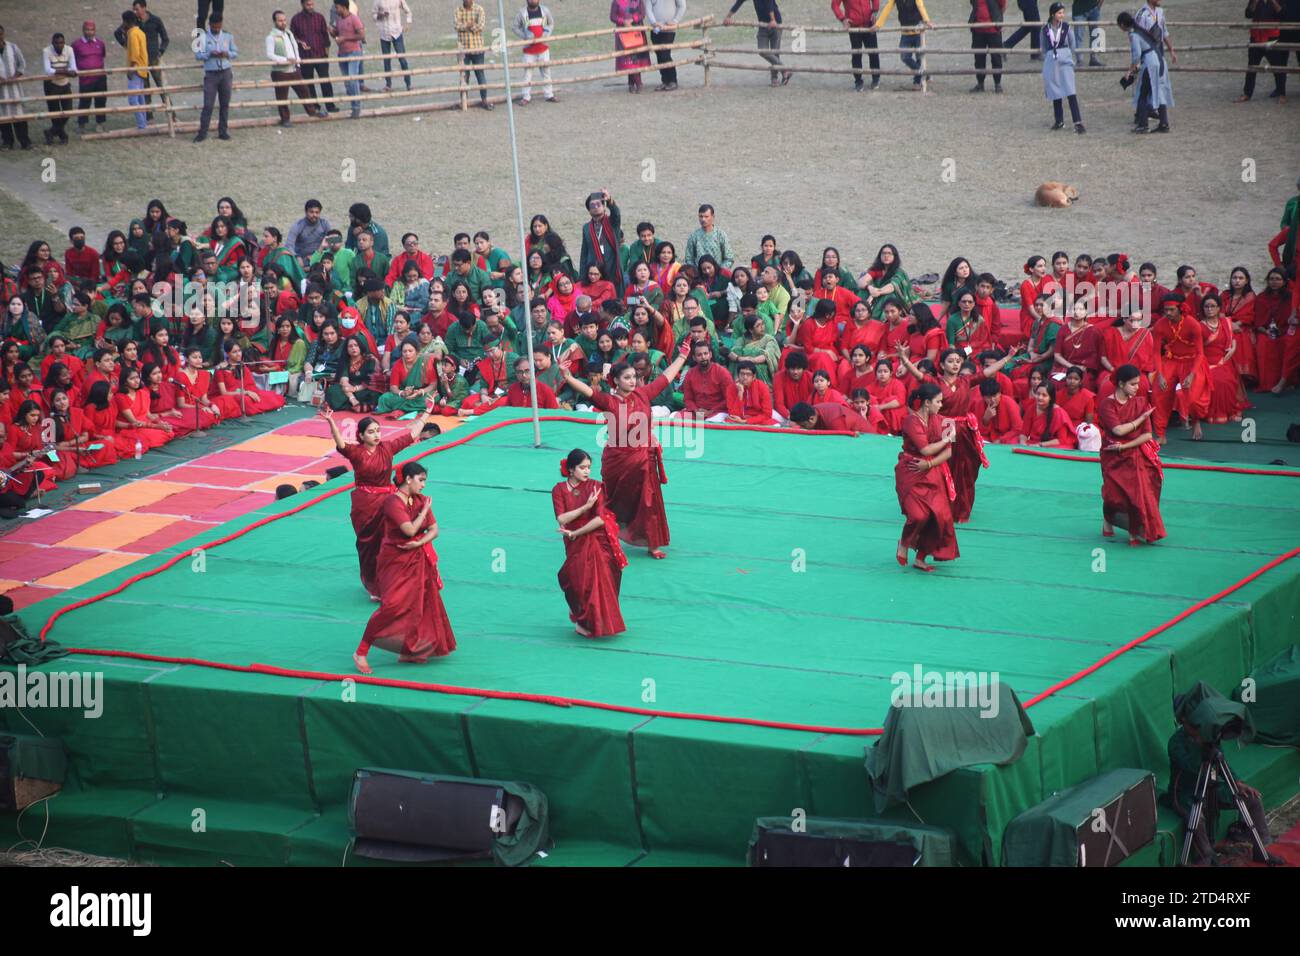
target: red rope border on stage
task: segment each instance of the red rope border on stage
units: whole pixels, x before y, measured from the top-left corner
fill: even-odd
[[[1168,469],[1217,472],[1251,475],[1300,478],[1300,470],[1292,471],[1244,468],[1224,465],[1202,465],[1182,463],[1172,463],[1161,459],[1163,468]],[[1090,463],[1099,463],[1099,457],[1087,457],[1048,452],[1039,450],[1018,447],[1013,449],[1011,453],[1051,459]]]
[[[353,682],[464,696],[521,701],[567,707],[580,707],[639,715],[849,736],[879,736],[884,728],[849,728],[801,724],[741,717],[657,710],[574,698],[416,682],[362,675],[296,670],[260,664],[238,665],[195,658],[175,657],[117,650],[68,648],[73,653],[206,667],[223,670],[304,679]],[[1026,709],[1083,679],[1122,655],[1236,591],[1268,571],[1300,555],[1300,547],[1279,556],[1218,593],[1199,602],[1040,693],[1024,704]],[[165,571],[194,552],[181,552],[157,568],[133,576],[111,590],[57,610],[38,635],[43,642],[56,621],[65,614],[115,595],[133,584]],[[289,516],[353,488],[350,483],[279,514],[263,518],[231,534],[193,550],[205,550],[230,542],[257,528]],[[806,435],[855,435],[850,432],[819,432],[757,426],[741,426],[664,420],[655,424],[776,432]],[[510,425],[532,423],[532,417],[500,421],[408,459],[415,460],[461,445],[479,436]],[[602,420],[563,416],[542,416],[540,420],[602,424]],[[1079,461],[1090,460],[1016,448],[1015,452]]]

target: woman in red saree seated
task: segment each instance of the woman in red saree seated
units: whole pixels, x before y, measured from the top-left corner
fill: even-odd
[[[894,377],[892,369],[888,361],[882,359],[876,363],[874,381],[866,386],[874,407],[884,420],[891,434],[901,434],[902,423],[908,411],[906,406],[907,398],[906,389],[901,380]]]
[[[1223,319],[1231,325],[1236,347],[1232,361],[1245,385],[1257,383],[1259,375],[1256,345],[1255,305],[1257,298],[1252,288],[1250,273],[1244,266],[1233,267],[1227,288],[1220,294],[1219,301],[1222,311]]]
[[[1103,348],[1102,329],[1089,324],[1087,313],[1083,303],[1076,301],[1070,320],[1058,332],[1055,343],[1054,364],[1053,373],[1061,373],[1074,366],[1084,371],[1083,385],[1087,390],[1095,392],[1098,374],[1101,369],[1101,359]]]
[[[284,407],[285,398],[273,392],[262,390],[256,387],[252,371],[243,360],[243,347],[231,341],[226,348],[226,366],[218,371],[216,381],[219,394],[224,398],[232,399],[241,414],[250,416],[275,410]]]
[[[1254,310],[1255,324],[1257,332],[1256,347],[1259,375],[1258,391],[1279,394],[1289,385],[1283,369],[1300,370],[1300,330],[1297,326],[1298,319],[1293,303],[1293,293],[1281,268],[1272,268],[1267,275],[1265,288],[1256,298]]]
[[[7,442],[13,452],[20,456],[27,456],[31,463],[25,469],[25,474],[35,481],[37,489],[41,492],[53,490],[56,486],[55,466],[48,457],[49,449],[43,431],[44,408],[34,400],[26,400],[21,405],[8,432]]]
[[[902,427],[903,443],[895,470],[896,489],[901,510],[906,519],[896,552],[899,565],[907,566],[909,549],[917,552],[913,567],[930,573],[935,568],[926,561],[927,556],[939,560],[952,560],[959,556],[954,522],[950,507],[954,494],[947,467],[956,439],[956,425],[942,417],[943,394],[939,386],[931,382],[924,382],[913,392],[910,403],[916,408],[907,415]]]
[[[860,388],[867,388],[875,382],[876,378],[874,370],[871,364],[871,353],[867,347],[859,344],[854,346],[849,354],[849,365],[847,369],[843,369],[837,384],[838,391],[845,395],[851,395],[854,390]]]
[[[1210,389],[1209,406],[1205,416],[1206,420],[1213,424],[1241,421],[1243,411],[1250,407],[1235,356],[1241,340],[1223,315],[1219,302],[1208,295],[1201,302],[1201,322],[1203,327],[1205,360],[1209,375]]]
[[[1159,508],[1163,475],[1158,449],[1149,420],[1156,409],[1140,394],[1141,374],[1135,366],[1125,365],[1115,370],[1116,390],[1099,404],[1099,426],[1103,435],[1100,461],[1102,474],[1103,536],[1112,537],[1116,525],[1128,531],[1130,545],[1137,545],[1141,541],[1152,543],[1167,536]]]
[[[1078,367],[1071,367],[1066,372],[1063,390],[1058,391],[1058,400],[1061,408],[1065,411],[1075,428],[1084,423],[1094,423],[1096,418],[1096,396],[1093,391],[1082,386],[1085,378],[1084,370]]]
[[[1157,353],[1157,346],[1146,316],[1140,311],[1134,310],[1124,317],[1118,324],[1105,328],[1102,334],[1102,351],[1100,360],[1103,371],[1098,375],[1098,397],[1104,397],[1114,390],[1113,372],[1121,365],[1130,364],[1138,368],[1142,376],[1142,395],[1150,395],[1150,378],[1154,375]]]
[[[116,451],[112,441],[96,440],[92,435],[86,411],[72,403],[69,394],[61,389],[54,389],[49,394],[51,414],[56,430],[56,446],[59,462],[53,464],[56,479],[62,481],[72,479],[79,470],[99,467],[117,462]],[[92,445],[101,445],[92,451]]]
[[[1152,419],[1157,442],[1162,445],[1166,443],[1166,430],[1173,412],[1177,409],[1186,427],[1192,428],[1194,441],[1202,438],[1200,421],[1208,412],[1211,392],[1203,345],[1203,328],[1197,318],[1188,315],[1182,293],[1174,292],[1166,296],[1162,304],[1163,315],[1155,324],[1152,331],[1159,351],[1159,357],[1152,398],[1156,410]]]
[[[89,385],[84,408],[86,427],[90,435],[91,445],[100,444],[103,448],[94,450],[95,465],[87,467],[105,466],[117,463],[119,459],[116,437],[116,407],[108,381],[100,380]],[[134,452],[134,443],[132,443],[132,456]]]
[[[192,433],[195,429],[196,416],[191,408],[188,417],[179,402],[180,391],[170,378],[166,377],[162,367],[151,362],[146,364],[142,374],[143,388],[149,395],[151,419],[155,419],[170,426],[172,440]]]
[[[408,431],[388,439],[382,439],[379,422],[367,416],[357,423],[358,442],[346,441],[328,405],[322,405],[319,413],[327,422],[337,451],[353,466],[354,486],[351,495],[351,519],[355,535],[362,584],[373,601],[380,601],[382,591],[377,564],[384,538],[383,510],[386,496],[392,494],[393,485],[390,479],[394,455],[417,441],[432,410],[432,403],[426,403],[425,412],[415,419]]]
[[[383,594],[381,605],[372,615],[352,660],[362,674],[373,672],[366,658],[372,645],[397,654],[399,663],[423,663],[432,657],[449,655],[457,646],[440,594],[443,585],[432,543],[438,534],[438,526],[431,512],[431,500],[423,495],[427,472],[418,462],[408,461],[399,467],[394,491],[381,497],[382,537],[378,562],[379,586]]]
[[[1020,411],[1009,392],[1004,391],[1001,383],[995,378],[986,378],[978,382],[978,387],[983,408],[976,407],[980,422],[980,432],[986,442],[1000,444],[1018,444],[1022,430],[1022,420]]]
[[[562,481],[552,488],[552,502],[560,533],[564,536],[566,559],[558,574],[558,581],[567,601],[576,633],[585,637],[613,636],[626,630],[619,606],[619,594],[622,570],[628,563],[620,545],[617,521],[605,503],[605,487],[591,476],[592,456],[580,449],[574,449],[561,463]]]
[[[989,466],[983,451],[983,440],[980,434],[978,418],[972,413],[970,380],[961,374],[964,355],[954,347],[941,352],[938,374],[931,376],[925,375],[908,359],[906,346],[899,349],[899,362],[918,382],[929,381],[939,387],[943,400],[943,417],[955,421],[956,437],[948,467],[955,491],[951,509],[954,522],[963,523],[969,520],[975,499],[975,487],[980,468]]]
[[[213,385],[211,373],[204,369],[204,350],[196,343],[186,350],[185,361],[176,377],[178,389],[177,403],[186,411],[187,418],[193,421],[194,407],[198,408],[198,428],[207,429],[219,423],[233,409],[233,418],[238,416],[237,400],[230,396],[212,396]]]
[[[143,453],[164,446],[173,436],[172,426],[150,412],[150,393],[143,386],[141,372],[133,368],[123,368],[120,378],[118,392],[114,399],[116,410],[116,429],[115,442],[119,458],[134,457],[137,442]]]
[[[1077,448],[1074,426],[1066,412],[1056,404],[1054,388],[1042,382],[1029,395],[1033,402],[1022,422],[1021,444],[1045,447]]]
[[[567,364],[560,367],[568,386],[606,415],[608,437],[602,456],[602,471],[609,507],[618,521],[621,539],[628,544],[647,548],[651,558],[661,559],[667,556],[662,550],[670,541],[666,512],[660,487],[667,479],[663,464],[662,448],[653,434],[651,411],[652,399],[679,376],[689,355],[689,342],[684,342],[669,367],[646,385],[638,386],[635,369],[621,360],[609,372],[612,392],[595,391],[588,383],[575,378]]]

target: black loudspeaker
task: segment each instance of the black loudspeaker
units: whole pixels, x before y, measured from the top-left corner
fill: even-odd
[[[1154,840],[1158,810],[1154,775],[1148,775],[1124,791],[1100,809],[1104,815],[1105,824],[1103,828],[1095,817],[1080,824],[1076,832],[1079,843],[1079,867],[1104,867],[1115,866],[1134,852]]]
[[[0,811],[19,811],[61,790],[66,771],[66,753],[61,739],[28,735],[0,733]]]
[[[1154,775],[1145,770],[1120,768],[1090,779],[1072,788],[1059,792],[1011,820],[1003,834],[1003,865],[1010,866],[1106,867],[1116,865],[1155,838],[1158,809]]]
[[[859,840],[777,830],[761,830],[751,853],[752,865],[758,867],[911,867],[917,865],[921,855],[916,847],[909,843]]]
[[[524,801],[497,784],[368,770],[356,772],[349,811],[356,837],[352,852],[361,857],[402,862],[436,862],[492,858],[493,844],[500,836],[513,833],[525,808]]]

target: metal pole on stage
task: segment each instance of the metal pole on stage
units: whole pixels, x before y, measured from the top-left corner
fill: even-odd
[[[504,11],[504,0],[498,0],[499,21],[502,39],[502,54],[506,102],[512,161],[520,250],[519,263],[523,272],[525,289],[528,295],[523,304],[524,314],[521,331],[526,344],[526,357],[532,365],[531,326],[531,288],[528,283],[527,270],[528,255],[522,201],[517,139],[509,63],[507,22]],[[530,398],[533,418],[535,447],[541,447],[540,419],[537,401],[536,372],[534,367],[530,379]]]

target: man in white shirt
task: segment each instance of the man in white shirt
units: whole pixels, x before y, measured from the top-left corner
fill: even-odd
[[[320,110],[319,104],[309,101],[313,98],[302,81],[300,69],[301,56],[297,41],[293,33],[289,31],[287,16],[281,9],[273,12],[273,28],[264,41],[266,58],[277,64],[271,71],[271,81],[278,83],[292,83],[292,88],[300,100],[309,100],[303,105],[309,116],[316,117]],[[274,90],[276,102],[287,104],[290,85],[277,85]],[[278,107],[281,127],[292,126],[288,105],[282,105]]]
[[[400,69],[404,71],[409,69],[408,62],[404,55],[405,51],[402,16],[405,13],[405,25],[409,26],[413,23],[412,13],[405,0],[373,0],[373,16],[378,24],[385,76],[385,90],[392,89],[390,52],[397,52]],[[407,90],[411,89],[412,83],[409,73],[403,77]]]
[[[45,76],[44,91],[47,97],[68,96],[72,94],[71,78],[77,74],[77,65],[74,52],[62,33],[54,33],[51,44],[43,50],[43,63]],[[67,145],[68,139],[66,132],[67,118],[52,118],[50,127],[43,133],[47,144],[51,146],[56,138]],[[74,108],[71,98],[47,99],[48,108],[51,113],[65,112]]]

